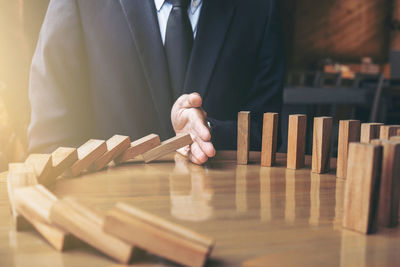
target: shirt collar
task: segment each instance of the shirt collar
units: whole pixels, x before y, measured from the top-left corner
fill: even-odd
[[[164,4],[165,0],[155,0],[155,4],[157,12],[160,12],[160,10]]]
[[[192,14],[194,14],[200,6],[202,2],[202,0],[193,0],[191,1],[190,10]],[[155,4],[157,12],[161,12],[160,11],[164,4],[166,0],[155,0]]]

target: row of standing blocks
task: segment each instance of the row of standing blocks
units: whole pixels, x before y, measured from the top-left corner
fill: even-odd
[[[344,207],[343,227],[363,233],[374,233],[379,227],[393,227],[398,225],[399,216],[400,170],[400,125],[384,125],[380,123],[362,123],[357,120],[341,120],[339,125],[338,151],[336,177],[346,180]],[[314,121],[312,157],[312,172],[321,174],[330,171],[330,154],[333,118],[329,117],[316,117]],[[287,169],[298,169],[304,167],[305,156],[306,126],[307,121],[306,115],[289,115],[287,159]],[[264,113],[261,159],[261,166],[270,167],[274,165],[277,146],[278,122],[278,113]],[[238,135],[237,164],[248,164],[250,125],[250,112],[238,112]]]

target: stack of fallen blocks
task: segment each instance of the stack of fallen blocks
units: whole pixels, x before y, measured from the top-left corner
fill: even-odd
[[[54,183],[59,176],[66,172],[75,176],[79,175],[87,171],[97,171],[103,169],[112,161],[118,164],[129,161],[141,155],[146,163],[153,161],[180,148],[191,144],[192,140],[189,134],[180,135],[160,143],[159,135],[151,134],[143,138],[131,143],[130,138],[126,136],[116,135],[106,141],[98,140],[90,140],[77,149],[63,147],[59,148],[51,154],[31,154],[24,163],[13,163],[9,165],[7,183],[10,203],[13,219],[17,230],[23,230],[33,226],[54,248],[60,251],[75,246],[81,240],[121,263],[129,263],[132,259],[132,253],[135,246],[158,256],[183,265],[192,266],[203,266],[211,252],[215,242],[210,238],[173,223],[124,203],[119,203],[104,215],[72,198],[59,199],[49,191],[46,187]]]
[[[398,225],[399,218],[400,180],[400,125],[385,125],[381,123],[362,123],[357,120],[342,120],[339,124],[338,154],[336,176],[341,179],[346,179],[346,183],[344,195],[344,206],[343,227],[355,231],[366,234],[374,233],[381,227],[394,227]],[[312,157],[311,169],[313,173],[323,174],[330,171],[330,153],[333,119],[329,117],[314,117]],[[287,168],[296,170],[305,166],[305,150],[307,118],[304,114],[289,115],[287,158]],[[263,125],[261,159],[261,166],[272,167],[275,163],[277,145],[278,123],[278,113],[265,113]],[[238,115],[237,164],[248,164],[249,156],[250,124],[250,112],[242,111]]]

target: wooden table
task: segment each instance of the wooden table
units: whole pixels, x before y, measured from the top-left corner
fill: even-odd
[[[285,155],[278,155],[278,167],[270,168],[261,168],[259,164],[260,153],[251,153],[251,164],[246,166],[237,166],[235,160],[235,152],[219,152],[216,158],[203,167],[192,165],[179,155],[171,155],[157,162],[146,165],[139,161],[80,177],[59,180],[52,190],[59,197],[71,195],[100,210],[104,211],[110,208],[118,201],[123,201],[215,238],[216,245],[207,266],[299,266],[400,266],[400,228],[380,230],[378,234],[368,236],[341,229],[344,181],[335,178],[334,172],[323,175],[311,174],[309,167],[309,156],[307,168],[296,171],[285,169]],[[115,262],[93,249],[85,245],[60,253],[48,245],[35,231],[16,232],[12,229],[4,173],[0,185],[0,266],[100,266],[120,266]],[[132,262],[141,266],[150,266],[155,264],[167,265],[171,263],[142,253]]]

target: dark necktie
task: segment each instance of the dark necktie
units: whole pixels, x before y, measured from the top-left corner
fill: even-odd
[[[173,5],[173,7],[168,19],[165,40],[165,49],[168,62],[171,84],[175,99],[183,93],[183,89],[186,71],[192,48],[193,42],[193,33],[187,10],[188,10],[188,6],[191,0],[166,0]]]

